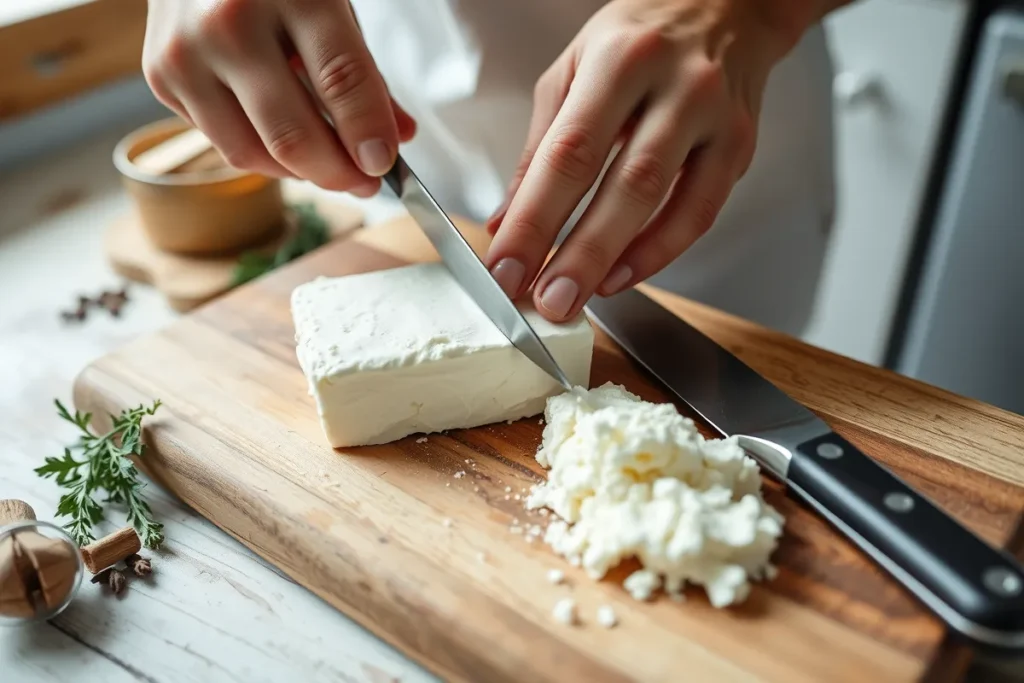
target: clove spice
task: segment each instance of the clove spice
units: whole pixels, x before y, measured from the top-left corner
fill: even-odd
[[[65,322],[84,321],[90,308],[99,308],[107,311],[113,317],[120,317],[121,311],[124,306],[129,300],[126,287],[118,290],[104,290],[95,299],[81,294],[77,298],[77,305],[74,309],[61,312],[61,317]]]
[[[91,583],[102,583],[108,586],[115,595],[120,594],[123,590],[126,582],[126,578],[123,572],[112,566],[103,570],[91,578]]]
[[[141,557],[137,554],[131,554],[125,560],[126,566],[138,576],[145,576],[150,574],[152,570],[150,559]]]

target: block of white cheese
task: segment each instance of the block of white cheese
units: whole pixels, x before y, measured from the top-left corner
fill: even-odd
[[[416,433],[429,433],[513,420],[542,413],[547,399],[565,389],[514,347],[457,283],[441,263],[431,263],[334,278],[319,278],[295,288],[291,298],[298,361],[307,379],[327,439],[334,448],[386,443]],[[550,323],[524,302],[519,306],[574,385],[588,387],[594,341],[593,329],[583,314],[565,324]]]

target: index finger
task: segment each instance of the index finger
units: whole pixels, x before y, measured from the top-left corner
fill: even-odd
[[[397,156],[399,134],[389,92],[367,47],[348,3],[293,3],[284,18],[293,44],[309,74],[317,95],[323,103],[348,154],[363,172],[370,176],[381,176],[391,168]]]
[[[637,106],[645,89],[639,78],[624,83],[625,70],[611,68],[594,60],[581,64],[567,97],[541,141],[497,231],[488,253],[487,262],[491,268],[500,262],[507,270],[510,263],[524,276],[513,291],[507,291],[510,297],[518,297],[532,283],[551,248],[558,233],[599,176],[623,126]]]

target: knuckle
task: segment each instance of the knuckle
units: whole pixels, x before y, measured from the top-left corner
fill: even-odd
[[[651,206],[659,204],[664,195],[668,191],[669,177],[665,170],[665,166],[657,156],[650,154],[640,154],[625,161],[620,170],[617,180],[620,193],[630,201],[645,206]]]
[[[257,4],[257,0],[218,0],[215,7],[210,11],[203,14],[198,23],[198,33],[207,38],[213,38],[230,36],[238,32],[248,23]]]
[[[600,241],[593,238],[582,238],[572,245],[573,259],[581,268],[582,272],[590,276],[597,274],[598,277],[607,270],[615,259],[606,246]]]
[[[329,58],[319,67],[318,76],[325,100],[330,105],[350,106],[359,102],[358,94],[370,80],[371,74],[371,68],[370,63],[359,55],[351,53],[340,53]]]
[[[692,210],[692,219],[694,228],[698,234],[702,234],[708,231],[714,224],[717,218],[719,211],[719,204],[709,197],[705,196],[699,196],[695,198]]]
[[[725,73],[722,66],[708,60],[702,60],[689,68],[689,78],[691,94],[694,99],[701,102],[717,100],[725,93],[727,86]]]
[[[569,182],[576,183],[590,182],[596,174],[600,165],[600,157],[597,151],[597,142],[593,135],[583,128],[576,126],[566,126],[555,132],[545,151],[544,161],[554,172]]]
[[[669,38],[657,27],[639,27],[628,26],[607,31],[597,43],[598,56],[603,64],[616,65],[611,68],[612,76],[628,78],[638,66],[658,59],[665,54],[669,44]]]
[[[234,168],[242,170],[254,170],[261,164],[262,156],[255,147],[248,145],[238,145],[229,147],[221,145],[218,150],[222,155],[227,163]]]
[[[630,30],[626,35],[623,41],[623,56],[627,62],[635,64],[656,58],[665,53],[669,46],[669,38],[659,26],[651,26]]]
[[[192,46],[189,41],[180,35],[171,37],[155,57],[144,59],[144,74],[148,66],[148,75],[152,75],[156,79],[162,82],[173,80],[181,80],[187,70],[187,66],[191,60]]]
[[[284,164],[297,162],[305,159],[310,148],[310,135],[304,127],[288,120],[270,128],[267,135],[266,144],[267,149],[273,158]]]
[[[509,224],[508,233],[510,238],[522,245],[527,245],[527,248],[533,248],[545,244],[549,236],[548,231],[543,228],[543,226],[530,216],[519,213],[513,216]]]

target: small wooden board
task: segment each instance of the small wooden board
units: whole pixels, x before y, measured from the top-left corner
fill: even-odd
[[[714,610],[698,589],[682,605],[663,598],[637,604],[620,585],[634,565],[621,567],[600,583],[592,581],[545,546],[509,532],[513,519],[540,521],[504,492],[507,485],[515,494],[544,477],[534,458],[542,430],[537,417],[378,446],[337,451],[327,446],[296,357],[288,297],[295,286],[313,278],[376,270],[437,257],[418,229],[405,219],[330,245],[226,295],[157,333],[140,339],[88,366],[75,385],[76,407],[102,414],[160,398],[165,405],[148,424],[146,471],[195,509],[333,605],[447,680],[556,682],[769,680],[784,682],[957,680],[968,660],[967,653],[948,643],[940,622],[823,520],[770,483],[766,498],[786,516],[785,536],[773,558],[781,570],[776,580],[756,586],[747,602],[735,609]],[[995,545],[1020,551],[1024,490],[1024,418],[818,349],[709,308],[649,289],[666,305],[744,360]],[[663,401],[669,397],[604,335],[598,332],[591,383],[618,382],[647,399]],[[550,616],[555,601],[571,594],[577,601],[583,624],[568,628]],[[601,604],[613,605],[621,624],[609,631],[597,625],[594,612]],[[552,566],[565,569],[568,585],[552,586],[545,575]],[[462,224],[475,249],[486,249],[487,236]]]
[[[181,312],[188,311],[230,290],[232,276],[240,253],[207,257],[197,257],[174,254],[160,250],[150,241],[136,214],[130,211],[110,225],[104,237],[104,247],[108,261],[115,272],[127,279],[152,285],[163,293],[174,310]],[[351,203],[328,199],[286,186],[285,197],[287,203],[314,201],[318,211],[330,225],[333,239],[347,236],[363,224],[363,211]],[[273,252],[294,234],[296,226],[293,220],[287,220],[282,230],[265,244],[249,248]]]

